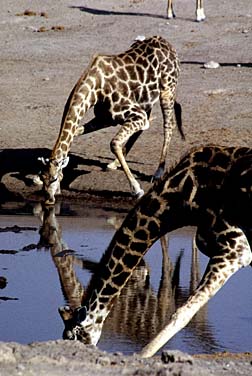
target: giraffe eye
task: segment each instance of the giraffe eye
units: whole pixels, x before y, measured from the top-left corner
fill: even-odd
[[[84,321],[86,317],[87,313],[87,310],[85,306],[79,308],[75,311],[76,315],[76,319],[77,323],[80,323]]]

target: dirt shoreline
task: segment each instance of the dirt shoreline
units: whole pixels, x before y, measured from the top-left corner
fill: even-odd
[[[0,28],[2,44],[0,62],[1,123],[0,156],[0,202],[1,210],[10,207],[12,202],[26,203],[43,199],[38,187],[33,185],[33,177],[41,170],[37,157],[49,155],[57,136],[65,102],[72,88],[87,65],[92,55],[96,53],[117,53],[126,50],[137,35],[162,35],[174,45],[180,57],[181,67],[177,97],[183,108],[183,123],[186,141],[181,140],[177,131],[173,134],[167,166],[173,165],[189,148],[204,144],[213,144],[251,147],[251,122],[252,36],[250,0],[226,0],[219,2],[206,2],[207,21],[199,24],[194,22],[194,0],[176,0],[177,19],[168,21],[165,17],[165,1],[139,0],[94,0],[90,1],[58,0],[57,4],[48,0],[31,2],[27,0],[1,0]],[[177,354],[175,358],[181,360],[165,364],[160,361],[160,356],[147,360],[142,360],[137,357],[105,354],[96,349],[85,347],[78,343],[57,341],[28,345],[12,343],[0,343],[0,375],[55,375],[70,372],[74,375],[129,374],[142,375],[196,375],[251,375],[252,354],[224,354],[189,358]],[[110,128],[75,139],[71,151],[70,163],[65,170],[61,200],[79,201],[85,208],[94,207],[127,211],[136,202],[130,195],[128,184],[122,171],[106,171],[105,166],[113,159],[108,145],[116,130]],[[151,177],[157,166],[162,143],[162,121],[160,109],[157,105],[153,112],[153,119],[150,129],[143,134],[128,157],[129,165],[146,191],[151,185]],[[204,63],[213,60],[221,64],[218,69],[204,69]],[[85,123],[92,115],[88,114]],[[28,8],[32,14],[25,13]]]
[[[228,353],[212,355],[201,355],[193,356],[177,351],[165,351],[161,356],[157,356],[147,359],[141,359],[138,355],[124,356],[120,353],[109,354],[98,349],[92,346],[85,346],[78,342],[58,340],[54,341],[35,343],[28,345],[22,345],[15,343],[0,343],[0,376],[35,375],[42,375],[55,376],[70,373],[74,375],[98,376],[103,375],[116,375],[120,374],[127,375],[185,375],[198,376],[250,375],[252,370],[252,353],[240,354],[232,354]]]

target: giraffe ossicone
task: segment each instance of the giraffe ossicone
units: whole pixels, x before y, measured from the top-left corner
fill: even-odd
[[[183,139],[181,115],[181,107],[176,101],[175,97],[179,71],[179,61],[175,49],[163,37],[155,36],[142,40],[138,40],[125,52],[115,55],[95,55],[89,65],[76,84],[66,102],[59,134],[51,154],[50,159],[41,175],[41,180],[43,181],[47,204],[55,204],[55,194],[60,193],[60,182],[63,177],[62,171],[72,143],[75,136],[91,132],[111,126],[121,126],[110,143],[110,147],[118,162],[112,163],[108,167],[113,170],[119,163],[128,180],[132,194],[139,197],[143,194],[143,190],[131,172],[125,158],[132,147],[142,132],[149,127],[149,120],[153,106],[159,99],[163,117],[164,139],[157,171],[164,167],[169,144],[171,139],[173,129],[177,126]],[[94,119],[81,126],[80,121],[91,107],[94,107]]]
[[[193,226],[197,227],[196,236],[196,244],[199,250],[208,257],[209,261],[204,274],[198,286],[185,303],[176,311],[162,331],[148,344],[142,349],[141,356],[146,357],[154,355],[160,348],[185,326],[192,318],[227,281],[232,275],[240,269],[251,264],[252,260],[251,246],[252,242],[252,219],[251,215],[252,205],[252,149],[244,147],[229,147],[205,146],[193,150],[186,155],[169,171],[138,201],[136,205],[128,214],[120,227],[116,232],[90,281],[82,301],[82,306],[85,313],[82,318],[78,313],[80,309],[69,312],[69,308],[62,308],[60,312],[65,324],[65,338],[72,339],[78,339],[84,343],[96,345],[101,333],[104,322],[118,296],[145,254],[155,242],[165,234],[182,227]]]

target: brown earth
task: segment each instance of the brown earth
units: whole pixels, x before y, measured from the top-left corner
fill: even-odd
[[[1,175],[0,192],[0,203],[4,206],[9,200],[37,200],[41,198],[37,186],[32,186],[32,177],[37,174],[40,168],[37,157],[48,156],[56,139],[65,102],[72,88],[87,65],[92,55],[96,53],[116,53],[125,51],[138,35],[161,35],[170,41],[176,48],[181,60],[181,73],[176,97],[183,107],[183,123],[186,141],[180,139],[178,132],[174,133],[170,149],[168,165],[173,163],[192,146],[207,144],[251,146],[252,54],[252,17],[251,0],[238,0],[206,1],[207,20],[203,23],[194,23],[194,0],[176,0],[176,20],[165,20],[166,0],[94,0],[90,1],[64,0],[50,1],[0,0],[1,7],[0,22],[1,37],[0,78],[1,111],[0,168]],[[173,369],[174,365],[165,365],[156,360],[144,361],[110,356],[83,349],[79,352],[80,344],[64,344],[56,343],[41,344],[25,347],[15,344],[1,344],[0,349],[0,362],[5,360],[6,367],[0,368],[0,374],[33,374],[56,374],[69,371],[76,375],[80,373],[80,364],[85,361],[81,374],[119,373],[132,374],[215,374],[251,374],[251,355],[229,358],[218,357],[214,360],[196,358],[193,362],[176,363],[179,368]],[[105,171],[106,164],[112,160],[109,144],[115,129],[111,128],[76,139],[71,150],[71,160],[64,172],[63,199],[80,200],[83,206],[89,205],[119,207],[131,207],[135,201],[130,197],[128,184],[122,171]],[[145,189],[150,186],[150,179],[157,166],[162,143],[162,119],[158,104],[153,111],[153,119],[150,129],[143,134],[128,157],[129,165]],[[215,69],[204,69],[203,64],[212,60],[219,62],[221,67]],[[85,123],[93,115],[88,114]],[[216,369],[210,368],[217,363]],[[34,371],[39,366],[39,373]]]

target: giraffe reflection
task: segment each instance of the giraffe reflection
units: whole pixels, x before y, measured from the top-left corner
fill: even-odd
[[[154,291],[150,282],[150,270],[143,258],[123,289],[120,298],[115,303],[102,330],[106,333],[120,334],[129,339],[134,343],[142,346],[150,341],[164,326],[170,317],[187,298],[199,281],[200,275],[196,248],[193,249],[192,258],[190,284],[189,290],[181,289],[180,284],[180,268],[183,252],[181,251],[173,265],[168,254],[168,247],[167,240],[164,235],[160,240],[162,255],[162,269],[158,292]],[[72,324],[72,313],[76,308],[81,307],[85,298],[85,289],[77,277],[75,268],[85,269],[92,273],[97,269],[98,263],[85,259],[78,258],[67,246],[62,237],[62,230],[56,216],[54,206],[44,207],[40,206],[36,209],[42,223],[40,230],[40,239],[39,246],[49,248],[59,276],[62,292],[70,309],[63,312],[63,319],[66,326],[65,333]],[[203,338],[202,344],[203,348],[215,348],[215,342],[207,324],[207,308],[203,308],[187,328],[193,333],[197,342]]]
[[[42,225],[40,229],[40,236],[39,247],[49,248],[51,253],[52,258],[58,272],[62,291],[65,299],[72,308],[73,309],[78,308],[81,304],[84,293],[84,289],[77,277],[74,268],[75,265],[82,267],[82,261],[75,256],[71,250],[70,252],[67,245],[62,238],[62,229],[56,218],[55,211],[55,207],[43,207],[39,204],[36,208],[36,215],[40,218]],[[61,206],[57,205],[55,206],[58,208]]]

